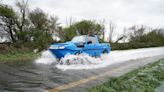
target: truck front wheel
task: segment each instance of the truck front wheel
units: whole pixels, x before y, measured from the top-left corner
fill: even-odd
[[[103,52],[103,54],[107,54],[109,52],[105,49]]]

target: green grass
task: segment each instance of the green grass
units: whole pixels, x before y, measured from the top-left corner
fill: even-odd
[[[10,53],[2,53],[4,54],[0,53],[0,62],[9,61],[20,61],[31,60],[37,58],[39,55],[39,53],[27,52],[15,52],[17,51]]]
[[[154,92],[155,88],[159,86],[161,81],[164,81],[164,60],[161,60],[157,62],[156,63],[150,64],[142,68],[135,70],[124,75],[117,78],[112,78],[108,80],[104,83],[100,85],[98,85],[87,90],[85,91],[88,92]]]

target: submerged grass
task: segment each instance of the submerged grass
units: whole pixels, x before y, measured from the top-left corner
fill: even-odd
[[[31,60],[37,58],[39,55],[39,53],[27,52],[15,52],[11,53],[2,53],[4,54],[0,53],[0,60],[1,62],[8,61],[20,61]]]
[[[117,78],[112,78],[110,79],[106,82],[100,85],[93,87],[92,88],[87,90],[86,92],[154,92],[155,88],[159,86],[161,81],[164,81],[164,60],[161,60],[157,62],[156,63],[150,64],[142,68],[135,70],[124,75]]]

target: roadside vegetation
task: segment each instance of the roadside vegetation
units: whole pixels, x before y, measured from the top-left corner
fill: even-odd
[[[130,41],[126,42],[120,43],[115,42],[111,43],[112,49],[115,50],[133,49],[141,48],[154,47],[164,46],[164,29],[151,29],[151,31],[145,31],[148,30],[146,27],[142,26],[131,26],[133,27],[129,28],[128,33],[124,33],[121,37],[121,39],[125,39],[126,38]]]
[[[6,44],[0,44],[0,60],[1,62],[12,61],[23,61],[36,59],[40,54],[39,52],[37,53],[34,52],[25,47],[20,49],[21,48],[16,48],[16,47],[11,45],[11,43],[9,46],[9,43],[4,43]]]
[[[4,4],[0,1],[0,33],[4,33],[8,35],[10,40],[9,42],[4,42],[2,46],[2,44],[0,44],[0,53],[4,53],[5,49],[7,54],[13,52],[7,50],[12,50],[12,48],[16,49],[18,52],[25,52],[26,50],[29,52],[33,52],[34,50],[38,52],[43,50],[44,49],[48,48],[48,47],[51,43],[62,42],[68,41],[77,35],[81,35],[94,34],[98,35],[101,41],[102,42],[106,42],[111,44],[112,50],[118,50],[131,49],[142,48],[151,47],[164,46],[164,28],[154,28],[148,27],[141,25],[135,25],[131,27],[127,28],[124,29],[122,34],[118,35],[117,39],[113,40],[114,35],[116,27],[114,23],[109,23],[109,27],[108,29],[105,25],[105,20],[98,22],[94,20],[88,20],[74,21],[71,17],[70,19],[66,26],[61,26],[59,22],[58,23],[58,18],[57,16],[53,16],[46,13],[41,9],[40,8],[36,8],[32,10],[30,10],[30,6],[28,4],[28,0],[18,0],[15,2],[16,8],[14,8],[11,6]],[[104,40],[106,32],[104,31],[109,31],[109,36],[107,40]]]
[[[4,54],[0,53],[0,61],[4,62],[9,61],[24,61],[36,59],[39,55],[39,53],[27,52],[23,52],[13,51],[15,52],[6,53]]]
[[[164,60],[160,60],[152,64],[147,65],[141,68],[128,73],[117,78],[112,78],[108,80],[104,83],[100,85],[93,87],[92,88],[87,90],[86,92],[154,92],[156,87],[160,86],[161,82],[164,81]]]

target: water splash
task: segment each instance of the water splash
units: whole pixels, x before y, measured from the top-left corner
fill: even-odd
[[[35,61],[36,64],[45,64],[49,65],[53,63],[57,62],[56,56],[55,58],[54,55],[48,50],[45,51],[43,51],[40,57],[36,60]]]
[[[56,67],[63,70],[67,70],[72,69],[76,70],[89,69],[94,69],[106,67],[110,65],[119,63],[124,62],[131,60],[136,60],[141,58],[150,57],[161,55],[164,55],[164,47],[160,47],[156,48],[147,48],[139,49],[129,50],[115,51],[111,51],[111,53],[109,54],[105,54],[100,57],[101,58],[90,57],[90,56],[86,54],[74,55],[67,55],[59,61],[48,51],[44,51],[41,56],[41,57],[34,62],[38,63],[47,64],[51,64],[55,62],[57,62],[59,63],[54,66]]]
[[[67,55],[59,61],[59,64],[62,65],[74,65],[72,64],[80,65],[78,64],[82,65],[95,64],[100,64],[101,62],[100,63],[101,59],[99,58],[100,59],[92,57],[91,58],[88,54],[82,53],[84,54],[74,55]]]
[[[85,54],[77,56],[71,55],[72,56],[67,56],[61,61],[65,61],[70,59],[71,63],[70,64],[64,63],[65,64],[60,64],[56,65],[56,67],[63,70],[67,70],[71,69],[75,70],[90,69],[94,69],[106,67],[110,65],[124,62],[132,60],[135,60],[148,57],[152,57],[162,55],[164,55],[164,47],[160,47],[156,48],[149,48],[137,49],[129,50],[115,51],[111,51],[111,53],[109,54],[105,54],[103,55],[99,58],[97,58],[91,57]],[[83,63],[77,63],[77,64],[73,62],[77,62],[76,61],[78,62],[85,61],[84,65]],[[73,59],[71,58],[75,58],[74,57],[79,59]]]

